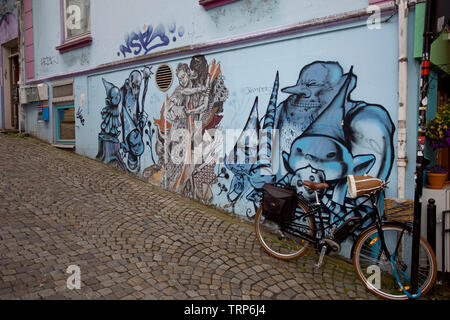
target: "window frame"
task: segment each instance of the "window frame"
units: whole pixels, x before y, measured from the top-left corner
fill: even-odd
[[[388,2],[393,0],[369,0],[369,5],[375,5],[380,4],[384,2]]]
[[[75,111],[74,104],[63,104],[61,105],[56,105],[55,108],[55,131],[56,129],[55,136],[55,142],[56,144],[69,145],[75,145],[76,141],[76,132],[74,139],[61,139],[60,125],[61,123],[60,112],[61,110],[70,109],[74,109],[74,113]]]
[[[239,0],[199,0],[199,4],[203,6],[205,10],[207,10],[219,6],[233,2],[238,1]]]
[[[90,45],[93,39],[91,33],[91,14],[89,14],[88,31],[76,36],[67,39],[66,16],[66,0],[60,0],[60,13],[61,35],[61,44],[55,48],[62,53],[83,47]]]

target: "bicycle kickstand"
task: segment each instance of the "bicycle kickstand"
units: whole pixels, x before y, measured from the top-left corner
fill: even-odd
[[[325,245],[323,246],[322,246],[320,255],[318,263],[316,264],[315,265],[316,268],[320,268],[323,263],[323,259],[327,249],[327,246]]]

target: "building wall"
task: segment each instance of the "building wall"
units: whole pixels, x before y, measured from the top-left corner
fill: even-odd
[[[2,3],[0,14],[0,128],[5,129],[11,128],[9,100],[10,102],[9,69],[8,57],[10,53],[10,49],[4,45],[18,37],[17,11],[12,0],[7,0]]]
[[[291,95],[281,92],[282,88],[293,86],[297,83],[300,71],[306,66],[316,61],[337,62],[346,75],[352,67],[355,78],[354,89],[351,93],[351,100],[362,101],[364,105],[375,105],[375,115],[380,112],[380,125],[390,127],[397,117],[397,99],[396,95],[397,77],[394,73],[387,76],[383,70],[395,70],[397,66],[392,56],[396,56],[396,48],[392,41],[395,37],[396,27],[394,23],[384,26],[384,31],[374,33],[368,36],[366,27],[357,27],[343,31],[329,32],[230,51],[226,50],[203,55],[210,67],[215,59],[220,68],[228,94],[223,104],[223,112],[217,115],[223,116],[217,126],[223,129],[236,129],[238,136],[243,129],[251,129],[258,125],[246,123],[256,115],[262,124],[275,83],[277,72],[279,79],[279,88],[274,90],[277,94],[277,110],[281,111],[281,104]],[[105,103],[105,98],[113,98],[106,92],[112,88],[123,89],[127,79],[131,81],[135,70],[142,72],[145,66],[155,71],[159,63],[150,65],[141,65],[123,70],[91,75],[77,81],[77,87],[82,90],[76,95],[85,94],[89,103],[85,108],[80,108],[85,121],[84,125],[78,124],[77,139],[77,151],[92,158],[98,157],[99,152],[99,141],[93,137],[101,133],[102,116],[114,113],[121,104]],[[144,149],[136,152],[140,167],[138,174],[146,175],[160,164],[156,145],[158,129],[162,114],[175,127],[185,127],[182,118],[171,117],[163,106],[167,107],[170,102],[166,99],[176,98],[177,80],[165,94],[156,87],[153,76],[149,79],[144,109],[152,126],[146,125],[141,131],[143,135],[135,138],[144,142]],[[253,189],[249,176],[249,166],[227,165],[217,165],[214,171],[216,176],[222,176],[221,171],[226,169],[229,179],[219,177],[211,186],[213,197],[203,200],[242,213],[254,209],[254,203],[246,198]],[[395,155],[388,150],[382,152],[367,146],[367,150],[356,154],[351,149],[347,159],[336,159],[337,162],[345,161],[349,169],[342,171],[341,175],[372,173],[383,178],[389,178],[392,186],[396,185],[396,170],[392,162]],[[300,115],[290,120],[280,115],[279,129],[284,130],[284,122],[294,121],[288,124],[290,130],[294,130],[294,134],[284,136],[280,139],[290,139],[289,142],[281,141],[283,148],[278,156],[282,157],[282,152],[291,153],[290,148],[294,138],[302,134],[309,122]],[[161,181],[170,189],[189,194],[194,190],[188,190],[175,181],[183,175],[184,168],[179,168],[166,172]],[[390,130],[372,128],[381,132],[394,145],[396,140],[395,129]],[[174,72],[180,63],[191,64],[192,56],[185,59],[170,61],[169,64]],[[121,156],[126,166],[125,170],[134,171],[134,167],[127,163],[131,152],[123,152]],[[337,137],[331,132],[321,132],[342,142],[349,138],[339,132]],[[229,157],[235,143],[227,144],[225,140],[225,155]],[[329,111],[331,118],[339,119],[341,109]],[[281,173],[276,178],[281,179],[288,172],[280,160]],[[120,124],[116,129],[126,134],[137,128],[128,129]],[[138,99],[141,103],[145,84],[142,80]],[[322,75],[319,67],[312,76],[320,80]],[[240,183],[244,184],[243,191],[239,195],[235,186]],[[230,206],[232,195],[237,196],[239,200]],[[152,137],[144,134],[145,130],[152,133],[152,129],[157,130]],[[115,137],[121,142],[125,141],[121,133]],[[252,109],[256,98],[258,99],[257,111]],[[358,171],[360,165],[366,166],[367,171]],[[389,190],[390,196],[395,195],[395,187]],[[361,157],[370,154],[374,155],[372,159]],[[376,167],[377,172],[368,170],[370,166]],[[227,189],[221,192],[219,183]],[[385,173],[381,173],[381,166],[386,167]],[[367,63],[367,55],[371,56],[370,63]],[[309,117],[314,118],[314,112],[310,112]],[[300,127],[296,121],[302,121]],[[369,135],[368,139],[377,139]],[[313,132],[318,135],[317,129]],[[156,181],[154,176],[151,180]]]
[[[147,0],[133,0],[131,5],[124,6],[122,0],[101,0],[91,1],[91,28],[93,41],[90,46],[71,52],[60,54],[55,48],[61,44],[60,11],[60,0],[48,0],[46,1],[33,1],[34,34],[35,42],[35,79],[42,79],[54,75],[91,67],[135,56],[202,43],[218,39],[231,37],[316,18],[363,8],[367,6],[369,0],[342,0],[338,2],[331,0],[316,1],[242,0],[209,10],[205,10],[198,4],[198,0],[173,0],[169,1]],[[127,47],[127,39],[130,43],[131,53],[121,50],[121,46]],[[136,36],[141,37],[142,41],[137,40]]]
[[[117,1],[92,1],[91,18],[93,43],[89,46],[61,54],[55,49],[60,43],[60,30],[46,16],[59,16],[59,0],[51,0],[44,3],[33,1],[35,68],[35,83],[74,77],[74,104],[76,112],[76,152],[134,173],[154,184],[243,216],[252,217],[259,202],[262,184],[273,181],[296,186],[307,198],[311,196],[301,184],[302,180],[326,181],[332,186],[322,195],[324,202],[338,213],[341,207],[353,205],[347,193],[345,177],[349,174],[369,174],[389,181],[386,197],[397,197],[397,170],[395,161],[397,144],[398,72],[397,16],[393,17],[378,29],[368,29],[365,18],[284,36],[227,46],[218,46],[207,50],[178,54],[176,50],[225,38],[229,40],[277,27],[324,16],[365,8],[369,1],[256,1],[244,0],[206,11],[199,5],[197,0],[163,2],[134,0],[132,6],[123,6]],[[181,138],[205,134],[195,124],[196,119],[207,121],[210,135],[223,137],[223,152],[208,165],[176,163],[165,158],[174,155],[185,156],[188,143]],[[408,156],[406,198],[413,198],[413,175],[415,170],[416,112],[408,112]],[[263,128],[280,134],[266,142],[275,165],[270,174],[264,175],[263,148],[258,149],[248,136],[246,149],[244,132],[251,136]],[[416,110],[419,67],[413,57],[413,42],[410,46],[408,101],[409,108]],[[45,125],[34,123],[34,108],[28,108],[28,128],[53,142],[52,124],[53,110],[51,106],[51,121]],[[161,91],[155,83],[156,71],[164,63],[172,69],[173,81],[168,91]],[[190,73],[190,90],[185,90],[177,69]],[[409,22],[410,40],[414,33],[414,14],[412,10]],[[140,56],[162,52],[162,56],[154,55],[151,60],[139,62]],[[252,164],[252,156],[257,154],[260,161]],[[237,157],[240,162],[233,164],[232,157]],[[203,157],[212,156],[211,152],[204,152]],[[203,72],[206,78],[194,76]]]
[[[38,103],[31,103],[33,104],[28,104],[24,106],[25,118],[25,124],[26,132],[44,141],[52,142],[50,134],[52,131],[52,121],[43,121],[38,119]]]
[[[12,129],[11,122],[11,109],[10,105],[11,95],[11,91],[10,80],[11,76],[8,56],[10,55],[10,48],[3,46],[1,48],[1,56],[2,58],[1,63],[3,67],[2,80],[2,86],[1,95],[2,106],[4,106],[2,114],[4,118],[4,122],[2,118],[2,127],[5,129]]]

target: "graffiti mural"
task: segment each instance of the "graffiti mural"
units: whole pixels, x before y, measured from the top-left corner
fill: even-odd
[[[178,79],[178,85],[162,106],[159,119],[153,119],[157,128],[156,133],[155,149],[158,156],[158,162],[145,170],[144,174],[149,180],[160,179],[162,184],[167,188],[209,203],[213,200],[212,186],[218,182],[215,170],[219,152],[216,148],[218,145],[209,142],[214,141],[222,119],[224,103],[228,98],[228,90],[225,86],[220,64],[213,60],[209,65],[203,54],[192,57],[189,65],[185,63],[179,63],[176,69],[176,75]],[[206,148],[203,142],[208,142]]]
[[[315,195],[303,185],[303,181],[327,182],[329,188],[321,192],[320,197],[331,213],[323,218],[330,223],[339,219],[341,214],[354,207],[358,200],[350,199],[347,190],[347,174],[360,175],[367,174],[385,180],[389,179],[394,159],[393,138],[395,127],[388,112],[383,106],[353,99],[351,94],[357,86],[357,77],[351,67],[346,74],[338,62],[316,61],[303,67],[294,85],[280,89],[280,75],[277,71],[272,87],[258,86],[251,94],[271,93],[266,109],[260,108],[260,100],[257,95],[249,112],[245,111],[245,125],[233,132],[234,140],[224,148],[224,138],[231,129],[223,130],[222,119],[240,99],[226,104],[230,96],[219,62],[213,59],[209,61],[202,55],[195,55],[187,62],[178,63],[175,70],[176,86],[163,99],[151,119],[145,109],[149,80],[153,74],[150,67],[131,71],[120,87],[102,78],[106,94],[105,105],[101,112],[102,120],[98,137],[98,159],[144,177],[150,182],[192,198],[245,214],[251,218],[259,206],[264,183],[273,182],[296,187],[298,193],[311,200]],[[279,91],[289,94],[284,101],[278,102]],[[236,120],[235,114],[230,114],[230,119]],[[249,86],[243,91],[250,93]]]
[[[104,79],[102,79],[106,93],[105,106],[101,112],[102,119],[101,128],[98,138],[99,142],[98,153],[96,158],[106,163],[111,163],[125,170],[138,174],[141,168],[140,157],[144,153],[145,145],[149,145],[151,154],[153,155],[152,144],[144,144],[144,136],[148,136],[151,140],[151,124],[148,120],[148,116],[145,110],[145,99],[148,87],[148,83],[152,73],[151,68],[146,67],[142,70],[133,70],[120,88],[109,82]],[[143,87],[143,91],[141,95],[141,87]]]
[[[164,25],[160,24],[154,28],[152,25],[144,26],[144,32],[132,32],[125,37],[125,45],[120,45],[119,50],[117,53],[118,56],[123,55],[123,58],[127,58],[127,53],[134,56],[147,54],[151,51],[159,47],[168,46],[172,40],[172,42],[177,42],[177,37],[181,39],[184,35],[184,29],[181,25],[177,28],[175,22],[168,25],[168,34]]]
[[[241,136],[232,151],[226,155],[225,164],[226,171],[231,172],[227,193],[228,204],[233,206],[240,200],[251,201],[256,209],[259,205],[263,183],[272,182],[295,186],[300,194],[310,199],[314,196],[313,192],[303,186],[303,180],[328,183],[330,187],[321,194],[322,200],[335,216],[328,219],[338,219],[340,213],[356,203],[347,196],[346,176],[350,174],[359,175],[367,174],[385,180],[390,176],[394,158],[393,136],[395,128],[389,114],[383,106],[352,100],[350,95],[358,83],[352,67],[346,75],[338,62],[315,61],[301,69],[297,84],[280,90],[290,95],[287,99],[277,105],[277,100],[279,89],[279,73],[276,74],[269,103],[264,115],[260,119],[257,96]],[[255,143],[243,143],[243,139],[248,142],[249,133],[257,134],[262,129],[267,133],[262,148],[261,139]],[[221,182],[221,194],[225,183]],[[248,162],[252,157],[257,160]],[[273,130],[278,134],[272,135]]]

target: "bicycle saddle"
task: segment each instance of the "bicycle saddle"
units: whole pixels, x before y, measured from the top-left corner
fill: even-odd
[[[326,183],[321,183],[309,181],[303,181],[303,185],[314,191],[327,188],[330,186]]]

